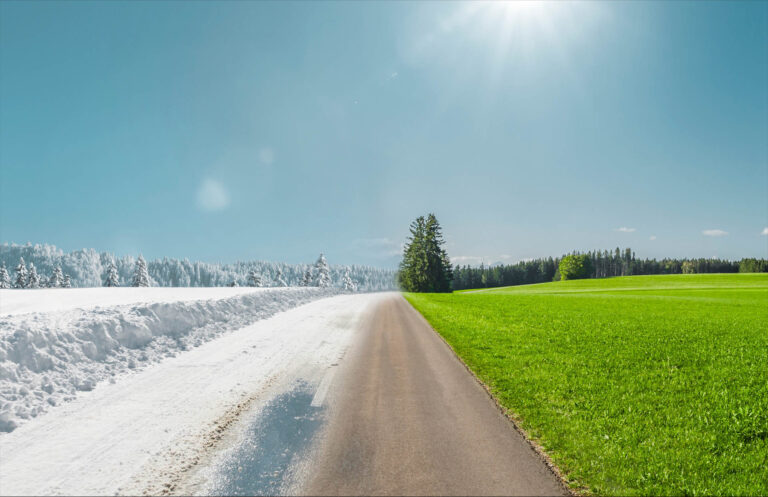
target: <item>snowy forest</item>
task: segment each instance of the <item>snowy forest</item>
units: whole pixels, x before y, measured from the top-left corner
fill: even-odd
[[[7,275],[8,287],[15,287],[16,270],[23,258],[27,282],[31,272],[35,273],[38,287],[56,286],[63,287],[134,286],[187,287],[239,286],[326,286],[366,292],[396,289],[396,271],[357,265],[329,265],[321,254],[316,263],[292,264],[258,261],[238,262],[231,264],[218,264],[168,258],[145,261],[147,281],[143,281],[144,270],[139,271],[141,281],[136,282],[137,267],[141,268],[144,259],[138,260],[132,256],[117,257],[111,254],[90,249],[78,250],[66,253],[53,245],[28,243],[24,245],[4,243],[0,245],[0,272]]]

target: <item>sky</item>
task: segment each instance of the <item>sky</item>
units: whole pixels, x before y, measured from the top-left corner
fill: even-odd
[[[632,247],[639,257],[768,257],[768,2],[515,2],[96,2],[0,1],[0,242],[54,244],[67,251],[86,247],[115,253],[221,262],[244,260],[312,262],[322,250],[331,263],[396,267],[411,220],[434,211],[443,226],[448,254],[457,264],[503,263],[582,250]]]

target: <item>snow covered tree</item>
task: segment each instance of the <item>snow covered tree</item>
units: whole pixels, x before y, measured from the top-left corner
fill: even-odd
[[[52,274],[48,282],[48,287],[53,288],[58,288],[63,286],[64,277],[62,271],[61,266],[56,266],[54,269]]]
[[[105,287],[119,287],[119,276],[117,268],[114,262],[115,261],[111,261],[109,266],[107,272],[106,278],[104,284]]]
[[[316,286],[324,288],[331,286],[330,269],[326,259],[322,252],[315,264],[315,268],[317,271],[317,275],[315,283],[315,287]]]
[[[62,288],[71,288],[71,284],[70,277],[69,275],[64,275],[63,283],[62,284]]]
[[[307,268],[305,272],[301,281],[301,286],[311,286],[312,280],[312,273],[311,268]]]
[[[254,270],[250,270],[248,275],[247,282],[248,280],[248,285],[252,287],[261,287],[262,285],[262,280],[261,275],[260,275]]]
[[[274,278],[274,286],[279,287],[284,287],[288,285],[286,283],[282,276],[282,271],[278,266],[276,274]]]
[[[350,276],[349,271],[349,269],[346,269],[342,279],[342,284],[345,291],[355,292],[356,288],[356,287]]]
[[[136,262],[132,284],[133,287],[149,287],[150,283],[148,271],[146,262],[141,254]]]
[[[35,289],[40,287],[40,279],[35,267],[33,263],[30,262],[29,267],[28,273],[27,288]]]
[[[28,279],[28,275],[26,265],[22,256],[19,263],[15,269],[16,273],[16,279],[14,285],[15,288],[20,289],[26,288]]]
[[[0,266],[0,289],[7,289],[11,287],[11,281],[4,262]]]

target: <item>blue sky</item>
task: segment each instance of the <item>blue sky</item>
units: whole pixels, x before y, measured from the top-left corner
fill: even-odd
[[[449,254],[460,263],[505,262],[578,250],[631,246],[641,257],[768,257],[768,128],[768,3],[608,2],[531,4],[418,2],[29,2],[0,2],[0,242],[51,242],[66,250],[88,247],[115,252],[219,261],[254,259],[310,262],[323,250],[331,262],[394,266],[412,218],[433,210],[444,226]]]

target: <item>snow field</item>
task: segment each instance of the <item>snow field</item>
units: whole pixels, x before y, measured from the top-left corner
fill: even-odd
[[[201,345],[228,331],[236,330],[280,312],[320,298],[336,294],[338,290],[314,288],[97,288],[89,289],[0,290],[0,432],[9,432],[52,407],[74,399],[80,391],[89,391],[102,382],[113,381],[121,375]]]
[[[343,356],[353,337],[360,321],[386,294],[353,294],[318,300],[222,335],[192,350],[151,365],[133,375],[122,375],[113,383],[106,382],[47,414],[24,424],[10,433],[0,434],[0,495],[90,495],[187,493],[195,488],[185,485],[190,474],[197,473],[196,480],[206,473],[193,470],[207,465],[223,447],[230,425],[239,417],[252,414],[276,395],[289,390],[300,380],[316,385]]]

